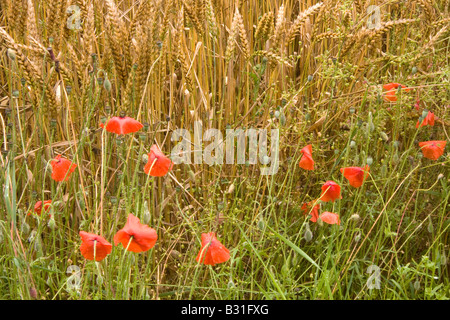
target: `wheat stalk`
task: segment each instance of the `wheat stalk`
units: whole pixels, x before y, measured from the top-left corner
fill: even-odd
[[[273,38],[271,45],[274,51],[278,51],[278,48],[283,34],[284,34],[285,14],[285,9],[284,4],[282,4],[278,11],[275,26]]]
[[[237,35],[239,31],[239,22],[238,11],[236,10],[234,14],[231,26],[229,35],[227,39],[227,46],[225,52],[225,60],[228,61],[230,60],[235,49]]]
[[[299,14],[291,26],[287,36],[288,42],[288,43],[292,42],[295,38],[295,36],[299,33],[301,26],[305,21],[307,18],[314,14],[318,12],[323,5],[323,2],[318,2],[318,3],[310,7],[304,11]]]
[[[255,39],[259,39],[260,37],[263,41],[264,40],[268,38],[273,26],[273,21],[274,17],[273,12],[266,12],[262,17],[258,23],[255,33]]]
[[[250,57],[250,49],[247,37],[247,33],[244,24],[243,19],[237,8],[236,9],[237,20],[239,35],[240,39],[244,56],[246,59]]]

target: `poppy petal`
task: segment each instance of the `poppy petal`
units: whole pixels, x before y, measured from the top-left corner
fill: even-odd
[[[64,158],[60,155],[57,155],[50,163],[52,167],[52,172],[51,177],[56,181],[68,181],[70,176],[75,170],[77,166],[77,165],[73,163],[69,160]]]
[[[350,185],[356,188],[360,187],[368,176],[369,166],[367,166],[362,168],[360,167],[353,167],[341,168],[340,170],[344,177],[349,181]]]
[[[173,162],[161,152],[157,145],[153,145],[150,150],[150,153],[148,153],[148,160],[144,168],[144,172],[149,175],[159,177],[166,175],[173,167]]]
[[[310,144],[301,149],[302,157],[299,163],[299,167],[300,167],[306,170],[314,170],[314,161],[312,157],[312,145]]]
[[[339,215],[335,213],[329,212],[324,212],[320,217],[323,222],[330,224],[336,224],[340,225],[340,222]]]
[[[210,265],[214,266],[216,264],[222,263],[227,261],[230,257],[229,250],[218,241],[216,237],[214,231],[209,233],[202,233],[202,245],[200,250],[196,258],[196,262],[202,263],[206,265]]]
[[[312,209],[312,210],[310,209],[313,204],[314,204],[315,200],[314,200],[307,203],[304,203],[301,208],[303,210],[303,214],[311,213],[310,214],[311,216],[310,221],[312,222],[316,222],[319,216],[319,214],[320,204],[316,204]]]
[[[437,160],[443,155],[445,147],[447,142],[445,141],[428,141],[424,142],[419,142],[419,146],[422,150],[423,156],[426,158],[433,160]]]
[[[143,124],[136,120],[130,117],[113,117],[107,121],[106,127],[102,124],[99,126],[104,127],[109,132],[115,133],[119,135],[122,134],[127,134],[136,132],[143,128]]]
[[[334,202],[335,200],[340,199],[342,198],[341,193],[340,195],[341,190],[340,186],[336,183],[333,181],[327,181],[322,187],[322,193],[320,199],[320,200],[325,202],[332,201]]]
[[[100,236],[82,231],[80,231],[79,234],[82,240],[82,243],[80,247],[80,250],[82,254],[86,259],[91,260],[100,261],[104,259],[112,250],[112,246],[107,240]]]
[[[152,248],[155,244],[158,237],[156,232],[157,231],[147,225],[141,224],[139,218],[138,218],[131,214],[128,214],[127,222],[123,229],[119,230],[114,237],[114,242],[116,246],[120,242],[124,248],[128,248],[127,251],[138,252],[142,252],[147,251]]]

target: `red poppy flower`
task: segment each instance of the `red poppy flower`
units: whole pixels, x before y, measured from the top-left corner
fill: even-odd
[[[139,218],[135,217],[133,214],[129,214],[128,217],[127,222],[123,229],[119,230],[114,237],[114,242],[117,247],[119,241],[129,251],[136,252],[142,252],[146,251],[150,249],[154,246],[156,242],[158,237],[156,231],[152,228],[147,225],[141,224]]]
[[[314,161],[312,157],[312,145],[310,144],[306,146],[300,151],[303,154],[301,159],[298,166],[306,170],[314,170]]]
[[[321,214],[320,219],[324,222],[330,224],[336,224],[340,225],[340,219],[338,214],[330,212],[325,212]]]
[[[327,181],[322,187],[322,193],[320,199],[320,200],[325,202],[332,201],[334,202],[335,200],[340,199],[342,198],[340,193],[341,189],[341,188],[338,184],[333,181]]]
[[[230,257],[229,250],[218,241],[216,237],[214,232],[207,233],[202,233],[201,237],[202,241],[202,245],[200,250],[196,258],[196,262],[202,263],[206,265],[210,265],[214,266],[216,264],[222,263],[227,261]]]
[[[370,168],[367,164],[365,167],[351,167],[341,168],[340,170],[344,177],[349,181],[350,185],[356,188],[360,187],[363,183],[363,181],[367,178]]]
[[[76,169],[77,165],[73,163],[69,160],[64,158],[63,159],[61,155],[57,155],[55,159],[51,160],[52,172],[51,177],[56,181],[68,181],[68,180],[70,176],[74,171]]]
[[[422,124],[420,124],[420,118],[418,121],[416,125],[416,128],[422,127],[427,125],[434,126],[435,118],[435,116],[430,110],[427,115],[423,121],[422,120]]]
[[[397,101],[396,90],[400,87],[404,89],[408,92],[411,90],[405,86],[398,83],[389,83],[384,85],[383,84],[383,89],[387,90],[384,94],[383,98],[385,99],[383,100],[393,102]]]
[[[421,147],[424,158],[425,157],[432,160],[436,160],[441,156],[443,155],[445,147],[447,142],[445,141],[427,141],[425,142],[419,142],[419,146]]]
[[[53,200],[45,200],[44,202],[40,201],[36,202],[34,209],[34,212],[38,215],[40,216],[42,212],[43,208],[44,210],[44,212],[48,212],[50,208],[52,201]],[[28,215],[30,215],[29,213]]]
[[[112,245],[106,240],[102,237],[98,235],[89,233],[80,230],[79,235],[81,236],[82,242],[80,249],[81,252],[84,257],[89,260],[94,260],[94,256],[96,261],[101,261],[110,253],[112,249]]]
[[[315,200],[312,201],[303,203],[303,204],[301,208],[304,214],[310,213],[311,215],[311,219],[309,219],[313,222],[316,222],[319,217],[319,214],[320,204],[315,205],[311,210],[311,206],[313,206]]]
[[[126,117],[113,117],[107,121],[106,126],[104,124],[100,124],[101,127],[106,129],[109,132],[115,133],[119,135],[122,134],[124,135],[130,133],[136,132],[143,128],[143,124],[142,124],[138,121],[132,118],[128,117],[124,116]]]
[[[148,161],[144,168],[144,172],[149,175],[154,176],[160,177],[166,175],[170,169],[171,170],[173,166],[173,162],[162,153],[156,144],[151,147],[149,155],[148,156]]]

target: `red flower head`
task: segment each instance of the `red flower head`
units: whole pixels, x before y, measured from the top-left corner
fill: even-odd
[[[383,85],[383,87],[386,91],[387,90],[384,94],[384,100],[389,102],[393,102],[397,101],[396,90],[400,87],[404,89],[408,92],[411,90],[405,86],[398,83],[390,83]]]
[[[44,202],[40,201],[36,202],[34,209],[34,212],[38,215],[40,216],[42,212],[42,209],[44,209],[44,212],[48,212],[50,208],[52,201],[53,200],[45,200]],[[31,213],[27,214],[30,215],[30,214]]]
[[[432,160],[436,160],[441,156],[443,155],[445,147],[447,142],[445,141],[427,141],[425,142],[419,142],[419,146],[421,147],[424,158],[425,157]]]
[[[340,219],[338,214],[329,212],[324,212],[320,217],[321,220],[326,223],[331,224],[336,224],[340,225]]]
[[[327,181],[322,187],[322,193],[320,199],[320,200],[325,202],[332,201],[334,202],[335,200],[340,199],[342,198],[340,194],[341,188],[338,184],[333,181]]]
[[[370,168],[367,164],[365,167],[351,167],[341,168],[340,170],[344,177],[349,181],[350,185],[356,188],[360,187],[363,183],[363,181],[367,178]]]
[[[127,222],[123,229],[119,230],[114,237],[114,244],[117,246],[119,242],[129,251],[136,252],[142,252],[146,251],[150,249],[154,246],[156,242],[158,237],[156,231],[152,228],[147,225],[141,224],[139,218],[135,217],[133,214],[129,214],[128,217]]]
[[[95,255],[95,261],[101,261],[110,253],[112,249],[112,245],[106,240],[102,237],[98,235],[89,233],[80,230],[79,235],[81,236],[82,242],[80,249],[81,252],[84,257],[89,260],[94,260]]]
[[[314,161],[312,157],[312,145],[310,144],[306,146],[300,151],[303,154],[301,159],[298,166],[306,170],[314,170]]]
[[[222,263],[227,261],[230,257],[229,250],[218,241],[216,237],[214,231],[209,233],[202,233],[201,237],[202,241],[202,245],[200,250],[196,258],[196,262],[203,263],[206,265],[210,265],[214,266],[216,264]]]
[[[104,124],[100,124],[101,127],[106,129],[109,132],[115,133],[119,135],[122,134],[124,135],[130,133],[136,132],[143,128],[143,124],[142,124],[138,121],[132,118],[124,116],[125,117],[113,117],[107,121],[106,126]]]
[[[427,115],[423,121],[422,120],[422,124],[419,123],[421,122],[419,119],[416,125],[416,128],[422,127],[427,125],[434,126],[435,118],[435,116],[430,110]]]
[[[64,158],[63,159],[61,155],[57,155],[55,159],[51,160],[52,172],[51,177],[56,181],[68,181],[70,176],[74,171],[76,169],[77,165],[73,163],[69,160]]]
[[[166,175],[170,169],[171,170],[173,166],[173,162],[161,152],[156,144],[151,147],[149,154],[148,155],[148,161],[144,168],[144,172],[149,175],[154,176],[160,177]]]
[[[313,205],[315,201],[314,200],[312,201],[303,203],[301,210],[302,210],[304,215],[308,213],[312,214],[311,215],[311,219],[309,219],[313,222],[316,222],[319,217],[319,214],[320,204],[315,205],[311,210],[311,208]]]

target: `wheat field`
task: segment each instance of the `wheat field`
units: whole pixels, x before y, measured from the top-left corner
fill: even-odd
[[[449,299],[450,154],[448,148],[435,160],[428,159],[419,141],[450,141],[450,1],[413,0],[360,1],[262,0],[135,0],[0,0],[0,186],[0,298],[8,300],[142,299],[270,300]],[[197,123],[205,130],[253,129],[279,131],[279,169],[274,175],[262,175],[262,161],[219,164],[196,162],[176,164],[163,176],[147,175],[144,167],[155,143],[168,158],[177,142],[172,139],[175,130],[184,129],[193,135]],[[93,261],[82,254],[80,231],[96,234],[111,242],[131,213],[157,232],[157,241],[151,249],[142,253],[129,252],[116,243],[103,261]],[[202,233],[213,232],[230,253],[226,261],[209,266],[195,259],[202,252]],[[143,128],[134,133],[116,135],[103,128],[113,116],[137,119]],[[51,162],[58,154],[77,164],[69,180],[57,182]],[[352,187],[339,169],[346,167],[361,167],[370,166],[370,173],[361,187]],[[328,224],[325,218],[311,221],[312,211],[304,212],[304,204],[313,201],[325,212],[339,214],[339,224]],[[341,198],[329,202],[321,198],[321,186],[330,179],[341,185]],[[299,168],[305,145],[313,145],[314,170]],[[50,200],[52,205],[36,214],[36,202]],[[433,125],[417,126],[433,112]],[[386,92],[384,85],[395,83],[396,91]],[[209,145],[205,137],[196,148],[204,149]],[[276,139],[269,134],[269,144]]]

